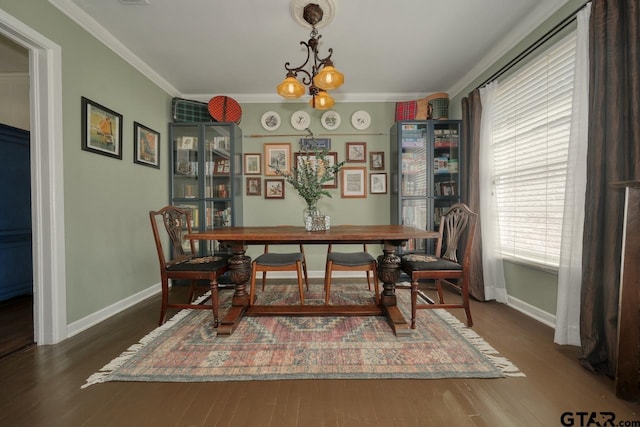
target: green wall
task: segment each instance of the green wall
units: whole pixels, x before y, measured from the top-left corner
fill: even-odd
[[[0,8],[62,47],[64,189],[67,291],[67,321],[72,323],[159,283],[159,273],[148,220],[148,211],[164,205],[168,202],[168,159],[167,122],[171,119],[170,106],[171,97],[45,0],[0,0]],[[367,142],[367,151],[385,151],[385,172],[389,172],[389,130],[394,120],[395,103],[337,103],[334,109],[341,114],[342,122],[336,130],[326,131],[320,124],[321,111],[313,111],[306,103],[284,102],[274,104],[242,104],[243,152],[262,152],[264,142],[290,142],[295,151],[301,133],[290,126],[290,115],[299,108],[308,111],[312,117],[311,130],[319,137],[329,137],[340,161],[344,160],[346,142]],[[80,99],[82,95],[123,115],[123,160],[118,160],[80,150]],[[323,198],[319,204],[321,211],[331,216],[332,224],[371,224],[389,222],[389,195],[369,195],[362,199],[342,199],[339,188],[332,191],[332,198]],[[260,196],[244,196],[244,225],[301,224],[304,202],[287,183],[284,200],[266,200]],[[537,272],[522,266],[509,264],[505,269],[510,295],[551,313],[555,312],[555,275]],[[450,118],[461,118],[460,100],[489,75],[581,3],[577,1],[569,1],[543,25],[451,99]],[[133,163],[133,121],[139,122],[161,133],[161,169],[154,169]],[[310,271],[322,271],[326,247],[306,247]],[[350,124],[351,114],[362,108],[372,115],[372,124],[366,131],[357,131]],[[283,124],[274,132],[265,131],[260,124],[261,115],[268,110],[279,112]],[[248,255],[256,255],[262,248],[249,248]],[[372,247],[371,252],[381,253],[381,249]]]
[[[68,324],[122,300],[159,282],[159,272],[147,214],[150,208],[164,205],[167,201],[167,157],[164,153],[170,109],[170,97],[136,70],[45,0],[16,1],[12,0],[0,0],[0,8],[44,36],[61,46],[63,76],[62,80],[65,234],[67,314]],[[123,115],[123,134],[122,161],[81,150],[81,99],[82,95]],[[161,133],[161,170],[133,164],[133,121],[137,121]]]
[[[341,115],[341,124],[336,130],[328,131],[321,126],[320,119],[324,111],[314,110],[305,102],[284,102],[273,104],[243,104],[243,117],[240,125],[243,131],[243,152],[263,153],[263,144],[268,143],[292,143],[292,151],[298,151],[298,141],[305,134],[293,128],[290,123],[291,114],[298,110],[307,111],[312,118],[310,128],[316,137],[331,138],[331,151],[337,152],[339,162],[346,159],[346,142],[365,142],[367,151],[367,163],[346,163],[345,166],[367,166],[367,188],[369,170],[368,155],[369,151],[385,151],[385,172],[389,172],[389,130],[395,119],[395,103],[337,103],[333,109]],[[390,215],[389,194],[368,194],[366,198],[341,198],[340,188],[330,190],[332,198],[323,197],[317,205],[323,213],[330,216],[332,225],[343,224],[365,224],[388,223]],[[285,224],[302,225],[302,212],[306,203],[289,184],[285,184],[285,200],[277,199],[265,200],[263,196],[244,196],[244,225],[274,225]],[[323,274],[326,251],[326,245],[309,246],[305,247],[309,270],[317,271]],[[358,110],[365,110],[371,114],[372,125],[364,131],[357,131],[351,124],[351,115]],[[260,123],[262,115],[268,111],[276,111],[281,116],[282,124],[277,130],[270,132],[265,130]],[[261,252],[262,248],[250,247],[247,254],[251,256]],[[370,251],[375,254],[382,254],[381,248],[371,246]]]

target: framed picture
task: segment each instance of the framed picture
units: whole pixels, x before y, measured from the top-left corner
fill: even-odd
[[[160,153],[160,134],[157,132],[137,122],[134,122],[134,163],[143,165],[159,169],[160,167],[159,161]]]
[[[331,150],[331,138],[315,138],[315,144],[313,138],[300,138],[300,151],[312,151],[317,149],[322,150]]]
[[[318,165],[319,161],[316,158],[315,154],[308,154],[305,152],[295,152],[294,155],[294,160],[296,167],[301,167],[304,161],[308,161],[314,164]],[[326,155],[327,165],[330,167],[337,163],[337,152],[328,152]],[[337,188],[337,175],[332,180],[326,181],[322,186],[322,188]]]
[[[341,183],[342,187],[341,196],[343,198],[366,198],[366,167],[343,167],[341,170]]]
[[[373,170],[384,170],[385,166],[384,159],[384,152],[380,151],[375,151],[377,152],[370,152],[369,156],[370,164],[370,169]]]
[[[191,150],[195,149],[197,145],[196,138],[197,137],[189,136],[182,136],[177,138],[177,148],[181,150]]]
[[[265,175],[270,176],[278,176],[274,168],[278,168],[284,172],[289,173],[291,169],[291,143],[270,143],[265,145],[264,143]]]
[[[264,199],[284,199],[285,185],[284,179],[275,179],[265,178],[265,190]]]
[[[246,180],[246,195],[249,196],[260,196],[261,194],[261,189],[262,185],[261,180],[263,180],[259,177],[247,177]]]
[[[84,97],[81,97],[81,104],[82,118],[81,122],[82,132],[82,149],[88,151],[119,159],[122,159],[122,115],[99,104]]]
[[[260,153],[244,153],[244,175],[261,175],[261,167],[262,161]]]
[[[228,175],[230,172],[230,161],[229,159],[221,158],[216,158],[214,161],[214,169],[213,171],[214,175]]]
[[[346,156],[347,154],[346,162],[361,162],[366,163],[366,143],[362,142],[346,142]]]
[[[441,196],[453,196],[457,195],[457,192],[456,183],[452,181],[450,182],[441,182],[439,183],[440,193]]]
[[[370,177],[369,192],[372,194],[387,194],[387,173],[370,173]]]

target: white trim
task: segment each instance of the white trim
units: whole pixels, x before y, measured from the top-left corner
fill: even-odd
[[[519,299],[513,297],[508,295],[508,299],[507,306],[508,306],[543,324],[555,329],[556,320],[556,316],[543,310]]]
[[[83,318],[69,324],[67,328],[68,337],[71,337],[94,326],[103,321],[139,303],[152,296],[161,292],[161,284],[158,283],[150,287],[95,312]]]
[[[49,0],[50,3],[75,22],[81,27],[113,51],[150,80],[169,94],[174,97],[182,97],[178,90],[138,57],[128,48],[71,0]]]
[[[34,291],[34,326],[35,340],[38,345],[58,343],[66,338],[66,289],[64,215],[62,103],[62,72],[61,47],[0,9],[0,34],[4,35],[30,51],[30,76],[31,96],[30,101],[31,143],[32,216]]]
[[[331,92],[331,96],[338,102],[345,103],[370,102],[396,102],[417,100],[427,97],[430,93],[426,92],[414,93],[360,93],[340,94]],[[297,103],[308,104],[310,97],[304,96],[297,100],[286,101],[279,95],[275,93],[271,94],[225,94],[242,104],[261,103],[283,103],[292,104]],[[181,94],[180,97],[197,101],[208,102],[211,98],[221,94]]]
[[[479,62],[470,70],[455,84],[448,91],[450,98],[455,98],[464,89],[470,85],[493,65],[504,56],[527,36],[559,10],[561,6],[565,4],[567,0],[544,0],[530,13],[526,17],[517,27],[507,34],[501,37],[501,40],[493,49],[483,56],[483,59]]]

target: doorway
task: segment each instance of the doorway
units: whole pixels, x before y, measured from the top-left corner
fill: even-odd
[[[67,338],[64,205],[63,167],[62,70],[62,51],[61,47],[14,17],[0,9],[0,33],[29,51],[29,113],[31,128],[30,135],[31,205],[33,260],[33,326],[35,342],[39,345],[54,344]]]
[[[5,166],[0,171],[0,198],[3,202],[0,208],[0,268],[3,272],[0,276],[0,358],[34,344],[33,281],[31,211],[29,87],[29,51],[5,37],[0,37],[0,55],[3,59],[0,69],[0,98],[3,102],[0,106],[0,156],[5,162]]]

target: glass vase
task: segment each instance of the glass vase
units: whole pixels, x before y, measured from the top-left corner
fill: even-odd
[[[307,218],[311,217],[311,218],[320,216],[322,214],[321,213],[316,204],[308,204],[303,210],[303,222],[306,226],[307,220]]]

